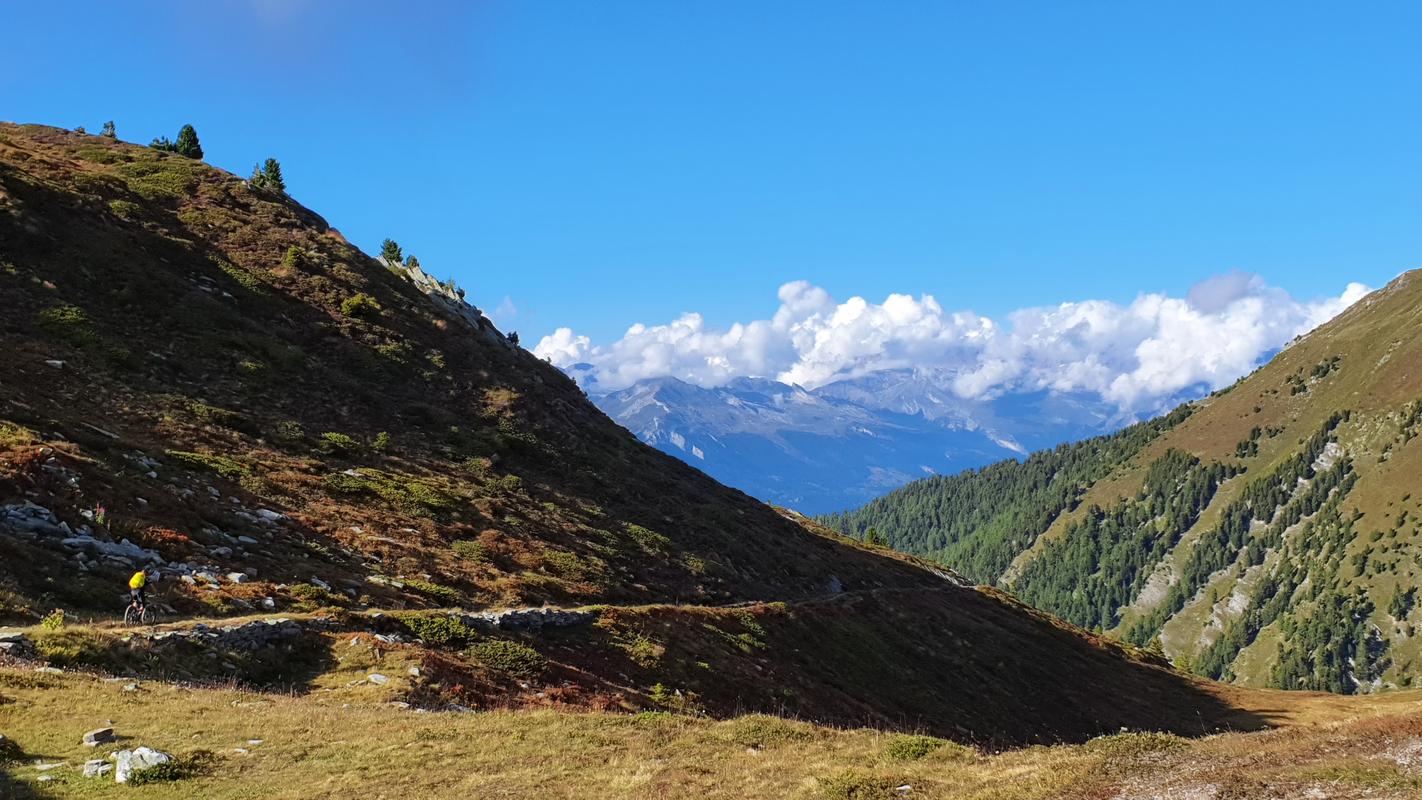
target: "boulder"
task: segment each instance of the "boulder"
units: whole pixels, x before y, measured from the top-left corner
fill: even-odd
[[[111,757],[115,763],[115,783],[127,783],[134,774],[164,764],[172,762],[174,759],[172,755],[143,746],[130,750],[121,750],[115,753]]]
[[[246,583],[249,579],[245,573],[239,572],[229,572],[226,576],[228,580],[234,583]]]
[[[103,777],[114,770],[114,765],[109,763],[102,759],[94,759],[86,761],[83,770],[83,776],[87,778],[99,778]]]
[[[389,681],[388,676],[378,673],[370,673],[366,678],[373,684],[379,686],[386,685]]]
[[[115,733],[112,727],[97,729],[87,732],[83,736],[83,744],[87,747],[96,747],[103,744],[113,742],[116,738]]]

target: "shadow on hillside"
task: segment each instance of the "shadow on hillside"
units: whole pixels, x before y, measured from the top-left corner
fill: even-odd
[[[53,796],[48,794],[38,792],[27,783],[11,774],[9,767],[0,764],[0,798],[7,800],[46,800]]]

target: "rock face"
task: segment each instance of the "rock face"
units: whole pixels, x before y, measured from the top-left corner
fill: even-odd
[[[115,763],[115,783],[128,783],[134,774],[164,764],[172,762],[174,758],[169,754],[146,747],[139,747],[132,750],[120,750],[111,756]]]

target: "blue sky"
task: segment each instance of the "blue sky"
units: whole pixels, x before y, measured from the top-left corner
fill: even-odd
[[[453,275],[485,309],[510,301],[496,316],[530,342],[562,325],[601,341],[617,338],[631,322],[664,323],[689,310],[717,325],[770,316],[784,283],[804,279],[840,298],[930,293],[944,306],[998,317],[1015,308],[1091,298],[1127,303],[1144,290],[1180,296],[1205,276],[1243,269],[1300,298],[1337,296],[1349,280],[1376,286],[1422,260],[1422,103],[1418,103],[1422,7],[1415,4],[1002,2],[489,2],[53,2],[4,5],[8,68],[0,72],[0,117],[96,130],[112,117],[122,138],[143,143],[193,122],[212,162],[242,174],[267,155],[281,159],[291,192],[369,252],[390,235],[440,277]]]

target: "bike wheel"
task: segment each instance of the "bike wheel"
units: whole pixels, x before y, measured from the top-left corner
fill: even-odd
[[[130,604],[125,610],[123,620],[123,624],[126,626],[132,626],[138,623],[138,619],[139,615],[137,610]]]

